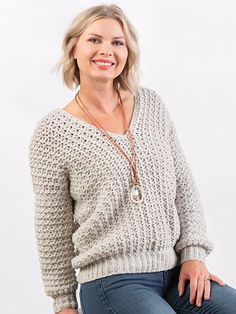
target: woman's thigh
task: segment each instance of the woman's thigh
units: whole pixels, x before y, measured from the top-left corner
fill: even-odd
[[[154,273],[140,273],[122,274],[110,276],[86,283],[80,285],[80,302],[84,314],[104,314],[108,313],[127,314],[172,314],[176,313],[166,301],[162,298],[163,286],[163,279],[162,272]]]
[[[179,297],[178,292],[178,283],[180,267],[179,271],[174,273],[170,273],[169,282],[169,286],[167,286],[167,290],[165,291],[164,298],[170,305],[174,309],[176,313],[181,314],[193,313],[216,314],[231,314],[236,313],[236,290],[229,285],[221,286],[217,283],[211,280],[211,294],[209,300],[205,300],[203,296],[202,301],[202,305],[199,307],[196,306],[196,302],[193,304],[190,303],[190,286],[189,281],[186,285],[185,292],[183,296]]]

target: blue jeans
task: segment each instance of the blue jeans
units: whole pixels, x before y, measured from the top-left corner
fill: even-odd
[[[231,314],[236,313],[236,290],[229,285],[221,286],[217,283],[211,280],[211,295],[208,301],[202,298],[202,305],[198,308],[195,301],[194,305],[190,303],[190,294],[189,281],[185,287],[185,292],[183,296],[179,297],[178,292],[178,286],[179,274],[181,267],[178,265],[172,269],[165,271],[146,273],[137,273],[119,274],[101,278],[96,280],[81,284],[79,294],[83,314],[105,314],[109,313],[126,314],[171,314],[175,313],[184,314],[190,313],[227,314]]]

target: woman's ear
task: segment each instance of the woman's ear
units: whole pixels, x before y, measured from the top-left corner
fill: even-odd
[[[74,59],[77,59],[76,56],[77,42],[78,41],[76,41],[73,46],[72,51],[72,52]]]
[[[75,60],[76,58],[76,45],[74,45],[72,49],[72,53]]]

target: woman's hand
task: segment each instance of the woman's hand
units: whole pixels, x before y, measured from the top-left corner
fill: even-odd
[[[58,314],[78,314],[78,311],[75,309],[68,309],[55,313]]]
[[[204,294],[204,299],[209,301],[210,297],[211,284],[210,281],[211,280],[216,282],[223,286],[225,285],[223,281],[219,278],[208,271],[204,263],[200,261],[194,260],[183,262],[179,276],[178,290],[180,296],[183,295],[186,281],[190,281],[190,303],[193,304],[196,297],[196,305],[201,307],[203,292]],[[210,280],[203,280],[204,278],[210,278]]]

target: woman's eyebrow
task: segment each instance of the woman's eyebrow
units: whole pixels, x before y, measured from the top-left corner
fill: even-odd
[[[98,34],[92,33],[91,33],[87,35],[92,35],[102,38],[102,36]],[[123,36],[116,36],[111,39],[125,38]]]

